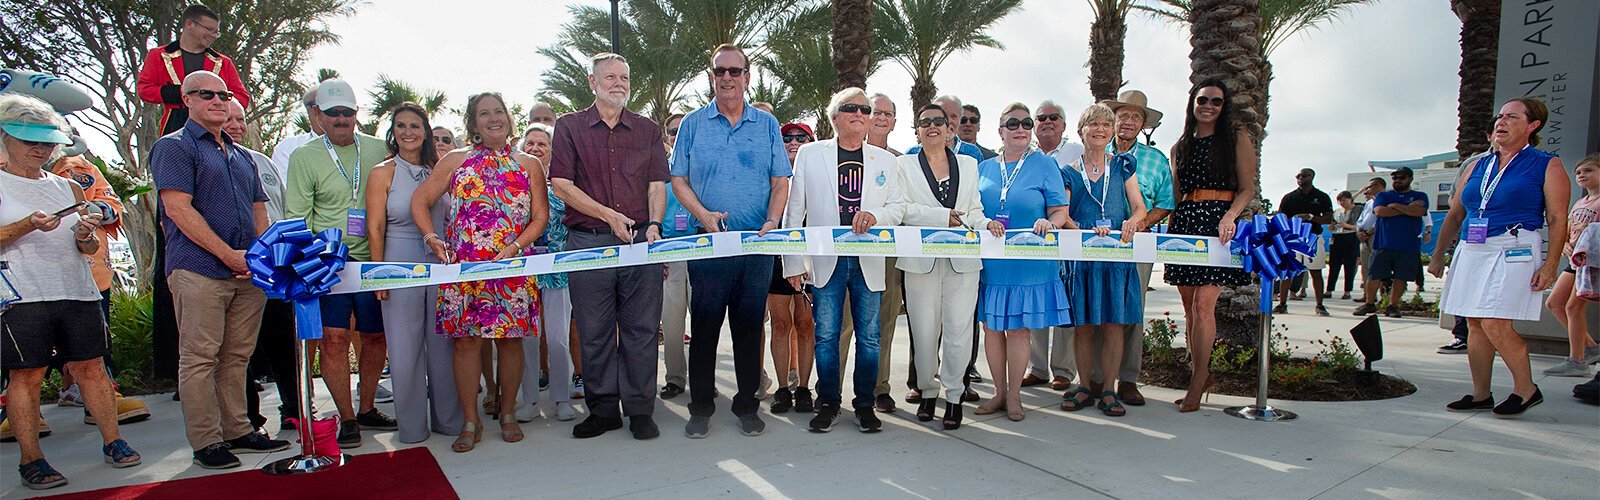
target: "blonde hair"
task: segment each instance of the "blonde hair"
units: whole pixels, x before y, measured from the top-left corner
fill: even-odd
[[[1014,102],[1004,107],[999,115],[1002,123],[1004,123],[1004,115],[1008,114],[1013,111],[1020,110],[1025,114],[1031,114],[1030,108],[1026,105],[1020,102]]]
[[[1116,117],[1115,112],[1105,105],[1097,103],[1088,107],[1081,113],[1077,127],[1081,131],[1087,125],[1097,120],[1106,120],[1115,123]]]

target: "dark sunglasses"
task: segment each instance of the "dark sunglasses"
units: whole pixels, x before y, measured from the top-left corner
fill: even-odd
[[[741,67],[715,67],[711,70],[714,76],[721,77],[725,76],[740,77],[745,73],[746,69]]]
[[[1024,118],[1020,120],[1013,117],[1000,125],[1007,130],[1017,130],[1019,127],[1025,130],[1033,130],[1035,122],[1032,118]]]
[[[14,136],[12,138],[18,141],[26,148],[53,147],[59,145],[59,144],[52,142],[40,142],[21,139]]]
[[[841,113],[857,113],[865,115],[872,115],[873,108],[869,105],[864,105],[849,103],[839,105],[838,112]]]
[[[198,96],[203,100],[209,101],[219,97],[224,101],[229,101],[233,99],[233,94],[231,91],[223,90],[219,91],[209,90],[192,90],[185,93],[187,95],[194,95]]]
[[[323,114],[330,117],[353,117],[357,114],[357,110],[344,107],[338,107],[334,108],[321,110]]]
[[[944,117],[935,117],[931,118],[923,118],[918,120],[917,125],[920,128],[925,128],[933,126],[938,126],[942,127],[949,124],[949,120]]]
[[[1038,122],[1054,121],[1058,121],[1062,119],[1062,115],[1059,113],[1053,113],[1051,114],[1042,114],[1035,117]]]
[[[666,130],[666,135],[673,136],[674,136],[678,135],[679,129],[678,127],[674,127]]]
[[[806,135],[786,135],[782,137],[785,144],[798,142],[799,143],[806,143],[811,142],[812,138]]]
[[[962,117],[960,120],[960,124],[965,125],[978,125],[981,121],[979,117]]]
[[[453,138],[449,136],[434,136],[433,139],[440,143],[449,144],[453,144]]]
[[[1216,97],[1197,96],[1195,100],[1195,105],[1204,105],[1208,104],[1212,106],[1221,107],[1225,102],[1224,98]]]

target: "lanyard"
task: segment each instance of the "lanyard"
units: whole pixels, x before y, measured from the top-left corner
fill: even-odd
[[[351,186],[353,200],[360,201],[359,191],[361,179],[360,165],[361,157],[360,141],[359,137],[355,139],[356,157],[357,164],[354,169],[354,178],[347,172],[329,140],[324,135],[323,140],[326,149],[330,157],[341,174]]]
[[[1498,165],[1498,154],[1493,154],[1486,156],[1480,162],[1480,168],[1483,163],[1490,163],[1480,184],[1480,192],[1481,198],[1479,208],[1479,214],[1485,211],[1490,200],[1504,176],[1520,154],[1531,146],[1526,146],[1521,150],[1519,150],[1507,164],[1497,172],[1493,171]]]
[[[1093,181],[1088,179],[1087,166],[1082,158],[1079,159],[1079,169],[1085,172],[1084,179],[1087,184],[1086,187],[1090,198],[1100,207],[1101,219],[1106,219],[1106,213],[1105,202],[1109,194],[1110,180],[1109,161],[1110,157],[1108,156],[1101,168],[1103,172],[1100,179],[1103,183],[1100,195],[1097,199],[1092,186]]]
[[[1002,184],[1000,194],[1000,199],[1001,209],[1004,210],[1009,190],[1009,189],[1020,175],[1021,168],[1028,157],[1035,151],[1030,147],[1021,155],[1016,163],[1016,168],[1008,172],[1003,156],[999,164],[1002,176]]]

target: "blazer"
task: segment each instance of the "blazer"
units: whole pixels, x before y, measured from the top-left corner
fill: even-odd
[[[918,154],[908,154],[896,158],[899,179],[905,206],[901,224],[911,226],[948,227],[950,210],[943,207],[930,187],[924,174]],[[955,167],[961,183],[957,186],[956,209],[964,213],[960,220],[973,231],[985,231],[990,219],[985,215],[978,189],[979,177],[977,161],[969,156],[957,154]],[[897,258],[896,268],[906,272],[921,274],[933,272],[935,257]],[[977,258],[951,258],[952,269],[960,274],[982,270],[982,260]]]
[[[838,143],[836,138],[806,144],[796,154],[783,227],[797,227],[838,226]],[[877,219],[876,227],[899,226],[904,207],[893,155],[886,150],[863,143],[863,178],[861,210],[871,214]],[[813,286],[825,287],[834,271],[837,258],[833,256],[791,256],[783,256],[783,275],[790,278],[810,271]],[[863,256],[859,260],[869,291],[885,290],[885,257]]]

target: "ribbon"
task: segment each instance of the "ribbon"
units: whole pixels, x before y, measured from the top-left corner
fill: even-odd
[[[1274,282],[1292,278],[1307,270],[1305,266],[1295,255],[1314,257],[1318,236],[1312,233],[1313,225],[1301,219],[1288,217],[1280,213],[1272,216],[1256,215],[1251,219],[1238,222],[1235,236],[1230,242],[1230,252],[1241,257],[1242,264],[1245,271],[1259,276],[1261,284],[1260,306],[1262,313],[1271,313]]]
[[[338,229],[330,229],[314,234],[309,230],[304,219],[290,219],[276,222],[250,247],[245,256],[254,284],[265,291],[267,296],[292,302],[294,306],[298,336],[302,340],[316,340],[321,338],[322,325],[318,299],[329,293],[340,280],[338,273],[344,268],[348,255],[348,247],[341,242],[342,232]]]

